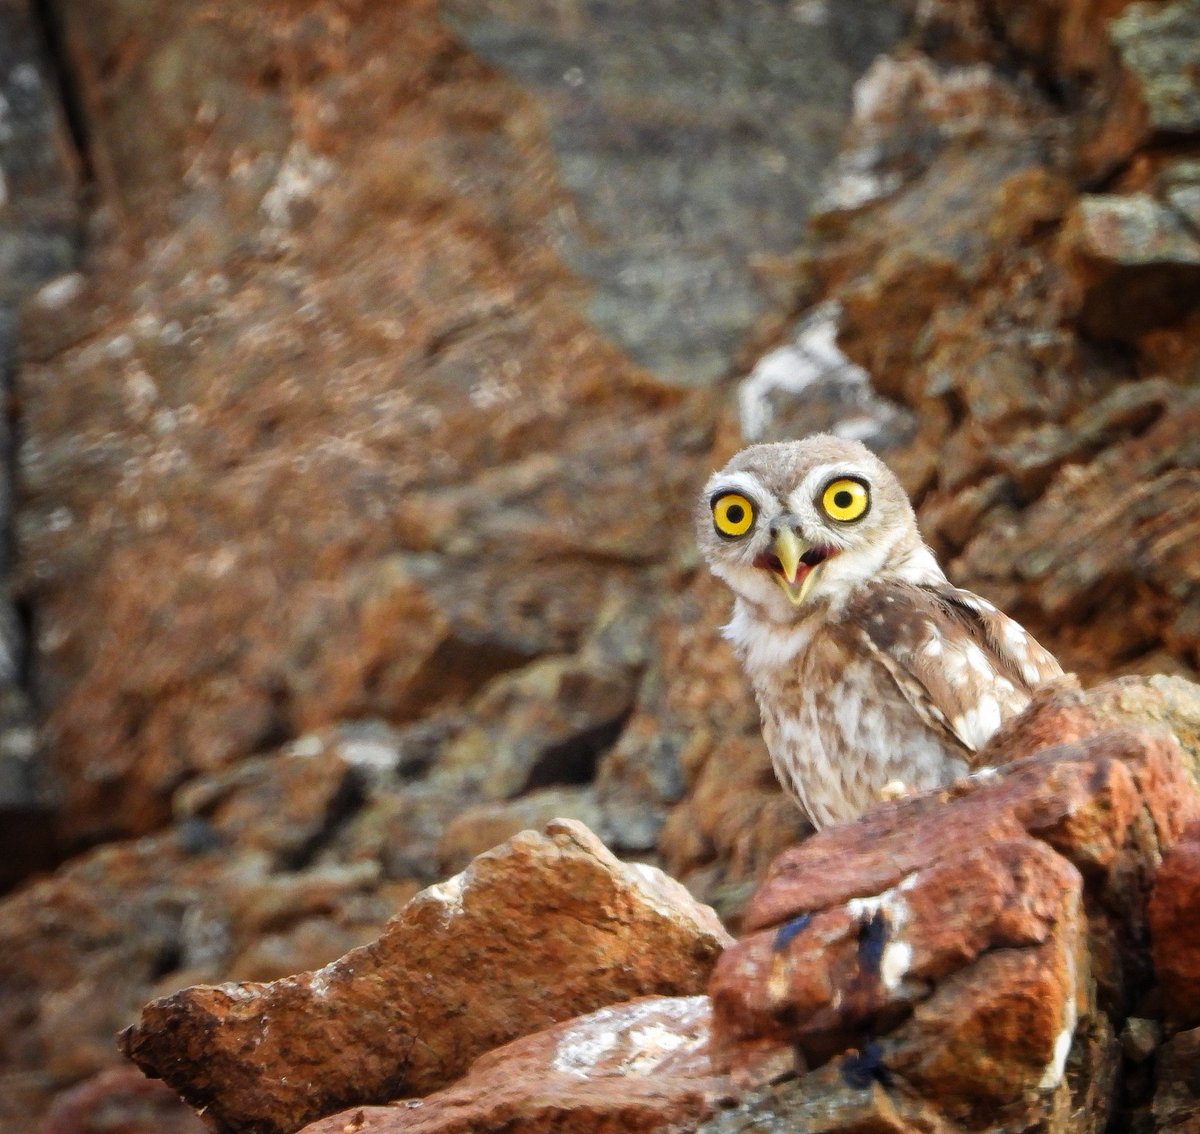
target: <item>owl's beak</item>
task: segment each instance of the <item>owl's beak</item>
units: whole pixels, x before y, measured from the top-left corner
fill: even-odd
[[[814,584],[817,569],[827,560],[838,553],[836,548],[811,544],[800,538],[792,527],[783,527],[774,537],[770,553],[765,553],[756,560],[756,566],[769,570],[791,603],[797,607],[806,600]]]

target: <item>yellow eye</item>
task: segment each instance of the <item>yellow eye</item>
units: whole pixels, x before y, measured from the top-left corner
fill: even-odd
[[[754,504],[746,497],[737,493],[726,493],[712,501],[712,510],[714,525],[719,534],[730,537],[738,537],[744,535],[754,523]]]
[[[861,518],[867,511],[869,504],[869,493],[866,485],[858,480],[846,478],[840,478],[830,483],[825,489],[821,498],[821,504],[825,512],[831,519],[842,522],[850,522]]]

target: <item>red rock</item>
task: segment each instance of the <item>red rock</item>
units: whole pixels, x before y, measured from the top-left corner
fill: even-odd
[[[478,1058],[462,1081],[443,1091],[386,1107],[361,1107],[333,1115],[304,1128],[304,1134],[497,1134],[510,1131],[554,1131],[558,1134],[594,1134],[602,1129],[634,1134],[691,1130],[712,1112],[714,1096],[728,1093],[728,1083],[713,1073],[706,1051],[710,1028],[710,1007],[706,996],[642,998],[602,1009],[522,1038]]]
[[[1078,916],[1079,873],[1046,846],[1028,838],[988,842],[972,850],[928,847],[930,866],[908,873],[900,883],[876,895],[853,898],[837,906],[823,906],[741,939],[718,963],[710,988],[714,1003],[718,1064],[735,1067],[743,1040],[769,1040],[796,1046],[812,1066],[852,1046],[865,1032],[890,1030],[937,987],[990,951],[1030,949],[1049,941],[1062,919]]]
[[[1104,732],[1086,737],[1075,746],[1048,750],[1008,767],[1001,778],[977,777],[942,791],[879,806],[856,823],[833,827],[780,856],[746,912],[745,924],[748,930],[779,925],[793,917],[853,898],[880,894],[913,872],[941,859],[960,856],[984,843],[1037,833],[1085,873],[1115,865],[1116,852],[1146,854],[1132,844],[1136,813],[1144,806],[1153,818],[1157,845],[1168,846],[1177,839],[1191,817],[1200,814],[1200,799],[1184,773],[1179,748],[1171,738],[1128,730]],[[989,748],[991,757],[1017,754]]]
[[[978,957],[969,968],[940,983],[932,995],[914,1008],[912,1018],[882,1043],[884,1064],[914,1090],[933,1101],[949,1117],[994,1120],[994,1108],[1017,1102],[1037,1091],[1051,1092],[1061,1085],[1082,1007],[1086,1009],[1087,968],[1078,966],[1080,939],[1087,929],[1075,893],[1075,909],[1068,906],[1046,942],[1027,948],[1003,947]]]
[[[72,302],[30,308],[22,383],[22,559],[27,599],[39,609],[39,694],[49,720],[43,737],[61,781],[64,837],[73,845],[152,831],[169,820],[169,795],[186,779],[236,763],[299,732],[370,715],[401,723],[472,695],[493,678],[542,654],[571,652],[613,593],[632,593],[637,575],[668,560],[687,519],[675,506],[701,474],[698,447],[707,423],[629,359],[578,311],[577,281],[558,256],[550,219],[561,204],[550,141],[535,101],[473,55],[428,2],[343,9],[318,0],[285,13],[224,9],[211,19],[166,3],[132,24],[117,5],[91,19],[64,12],[64,32],[84,104],[97,109],[89,141],[106,214],[121,233],[106,253],[96,241],[91,286]]]
[[[1195,786],[1200,790],[1200,685],[1177,676],[1157,675],[1146,677],[1126,676],[1084,690],[1067,680],[1048,685],[1037,691],[1027,711],[1005,722],[979,756],[982,764],[1001,764],[1057,746],[1070,744],[1114,727],[1150,728],[1171,734],[1182,748],[1184,771]]]
[[[1182,1026],[1192,1026],[1200,1022],[1200,825],[1193,825],[1165,855],[1156,875],[1148,910],[1154,965],[1161,986],[1165,1011],[1169,1019]]]
[[[606,1003],[647,994],[681,995],[698,992],[728,937],[709,908],[698,905],[680,885],[653,868],[620,863],[580,824],[562,819],[549,825],[544,836],[528,831],[475,860],[465,872],[414,897],[376,941],[323,968],[267,984],[189,988],[145,1007],[139,1024],[122,1034],[122,1048],[150,1074],[162,1077],[222,1131],[285,1134],[337,1108],[437,1090],[463,1073],[473,1058],[520,1035]]]
[[[1126,1012],[1129,990],[1145,984],[1143,926],[1145,900],[1161,855],[1178,842],[1188,822],[1200,819],[1200,795],[1187,779],[1178,743],[1160,731],[1119,729],[1086,713],[1076,719],[1087,735],[932,793],[879,806],[855,823],[829,828],[781,856],[745,912],[750,933],[722,954],[709,987],[714,1006],[714,1062],[744,1084],[840,1059],[867,1077],[900,1082],[951,1121],[1048,1121],[1057,1107],[1075,1108],[1102,1129],[1111,1105],[1120,1047],[1103,1011]],[[1018,756],[1011,733],[990,757]],[[1069,1053],[1079,1073],[1069,1085],[1064,1075]],[[1019,740],[1039,735],[1032,726]]]

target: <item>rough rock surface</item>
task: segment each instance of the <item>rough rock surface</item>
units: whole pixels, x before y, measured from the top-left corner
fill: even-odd
[[[1120,674],[1200,674],[1199,291],[1189,243],[1200,228],[1200,146],[1193,126],[1195,1],[1058,0],[1051,4],[921,0],[894,51],[902,5],[811,0],[711,5],[315,0],[259,5],[139,0],[0,2],[1,254],[56,275],[25,305],[12,414],[18,429],[16,611],[28,626],[37,736],[24,733],[17,769],[59,786],[56,823],[0,824],[13,880],[54,865],[52,835],[72,859],[0,899],[0,1126],[32,1129],[58,1094],[117,1065],[111,1037],[148,1000],[189,984],[272,979],[320,966],[373,938],[405,900],[513,830],[558,812],[584,819],[618,853],[664,864],[734,926],[769,862],[808,831],[771,777],[752,700],[720,631],[729,600],[696,564],[687,514],[694,485],[747,439],[827,426],[887,449],[949,574],[1015,614],[1089,684]],[[1176,1087],[1155,1081],[1161,1010],[1151,994],[1122,1036],[1130,1120],[1152,1124]],[[786,1084],[729,1121],[789,1112],[801,1123],[897,1126],[882,1089],[810,1106]],[[73,94],[80,181],[44,102],[26,102],[30,30],[53,30],[54,64]],[[1189,687],[1156,680],[1120,693],[1197,743]],[[72,263],[77,198],[86,204],[83,260]]]
[[[712,981],[715,1064],[743,1084],[758,1085],[834,1063],[849,1088],[883,1084],[905,1124],[948,1120],[974,1129],[1015,1122],[1060,1130],[1063,1113],[1086,1114],[1086,1130],[1102,1130],[1113,1112],[1120,1026],[1150,984],[1146,904],[1164,851],[1169,862],[1188,823],[1200,816],[1200,796],[1184,772],[1181,751],[1170,737],[1125,729],[1095,732],[1071,745],[1036,752],[996,750],[1019,761],[936,793],[879,807],[858,822],[825,831],[781,856],[746,912],[747,935],[723,954]]]
[[[383,1107],[358,1107],[305,1126],[305,1134],[485,1134],[491,1132],[551,1130],[564,1134],[590,1134],[604,1130],[644,1134],[692,1129],[712,1111],[714,1098],[728,1092],[728,1083],[713,1073],[707,1054],[711,1013],[707,996],[643,998],[608,1007],[519,1039],[478,1059],[464,1079],[445,1091]]]
[[[306,1122],[351,1104],[379,1102],[438,1089],[461,1075],[474,1058],[524,1033],[622,999],[650,994],[687,995],[702,990],[716,956],[729,939],[713,912],[692,900],[684,888],[654,868],[622,864],[582,825],[564,820],[549,825],[544,836],[528,831],[475,860],[466,871],[414,897],[375,941],[319,969],[263,985],[251,984],[191,987],[147,1005],[138,1024],[122,1035],[121,1046],[146,1072],[165,1079],[221,1131],[289,1134]]]

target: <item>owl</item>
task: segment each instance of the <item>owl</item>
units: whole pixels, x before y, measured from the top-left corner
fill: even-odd
[[[855,818],[888,793],[933,789],[969,771],[973,755],[1007,718],[1025,707],[1035,686],[1063,673],[1057,661],[1020,626],[983,598],[951,585],[919,533],[913,508],[895,475],[862,444],[826,434],[795,441],[754,445],[741,451],[707,483],[696,505],[697,540],[710,568],[734,593],[733,615],[725,630],[752,684],[775,774],[818,828]]]

